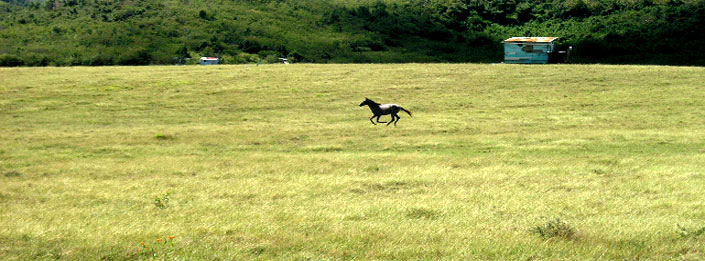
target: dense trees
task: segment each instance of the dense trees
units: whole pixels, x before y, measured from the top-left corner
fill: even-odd
[[[299,62],[497,62],[502,60],[501,40],[513,36],[558,36],[564,39],[563,44],[575,46],[574,62],[681,64],[705,65],[705,49],[702,44],[705,33],[705,0],[567,0],[517,0],[505,1],[483,0],[370,0],[366,1],[224,0],[203,1],[177,0],[158,1],[152,0],[3,0],[0,4],[0,66],[89,65],[125,65],[195,63],[199,56],[219,56],[227,63],[276,62],[278,57],[288,57]]]

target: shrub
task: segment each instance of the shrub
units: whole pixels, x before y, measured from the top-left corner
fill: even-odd
[[[113,65],[114,63],[114,59],[112,55],[113,54],[105,53],[97,53],[89,57],[85,57],[85,58],[82,63],[85,65],[97,66],[108,65]]]
[[[24,65],[31,66],[46,66],[49,64],[49,60],[46,56],[38,54],[30,54],[24,57],[23,56],[24,61]]]
[[[291,51],[287,56],[288,61],[291,63],[301,62],[304,61],[304,56],[299,53],[295,51]]]
[[[531,231],[537,234],[543,238],[560,238],[569,239],[574,238],[576,230],[568,224],[562,220],[558,218],[550,221],[542,225],[534,227]]]
[[[147,65],[151,62],[152,56],[148,50],[144,49],[137,48],[137,49],[128,51],[124,54],[119,57],[117,62],[121,65]]]
[[[20,66],[24,65],[24,62],[18,57],[13,55],[7,54],[4,54],[0,55],[0,66],[9,67]]]
[[[279,61],[279,56],[272,54],[268,55],[267,55],[262,59],[262,63],[271,64],[281,63],[280,59]]]
[[[689,229],[683,226],[679,225],[677,225],[679,235],[684,238],[691,237],[697,237],[703,235],[705,235],[705,226],[701,227],[697,229]]]
[[[155,207],[160,208],[158,209],[163,209],[167,208],[167,205],[170,199],[169,196],[170,196],[169,193],[167,193],[163,195],[163,196],[155,198],[153,204],[154,202]]]

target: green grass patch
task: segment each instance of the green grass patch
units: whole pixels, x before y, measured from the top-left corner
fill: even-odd
[[[543,238],[549,239],[552,238],[573,239],[576,234],[576,229],[561,219],[557,218],[549,221],[542,225],[534,227],[531,231]]]

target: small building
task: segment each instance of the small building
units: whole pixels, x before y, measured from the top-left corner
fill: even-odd
[[[199,63],[199,64],[204,65],[215,65],[219,64],[220,59],[216,57],[201,57]]]
[[[511,63],[536,64],[546,64],[554,60],[554,54],[558,53],[555,44],[558,37],[513,37],[503,41],[504,47],[504,63]]]

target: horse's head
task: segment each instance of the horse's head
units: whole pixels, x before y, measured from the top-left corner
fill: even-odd
[[[360,106],[360,107],[371,104],[372,101],[370,99],[366,98],[365,99],[359,106]]]

